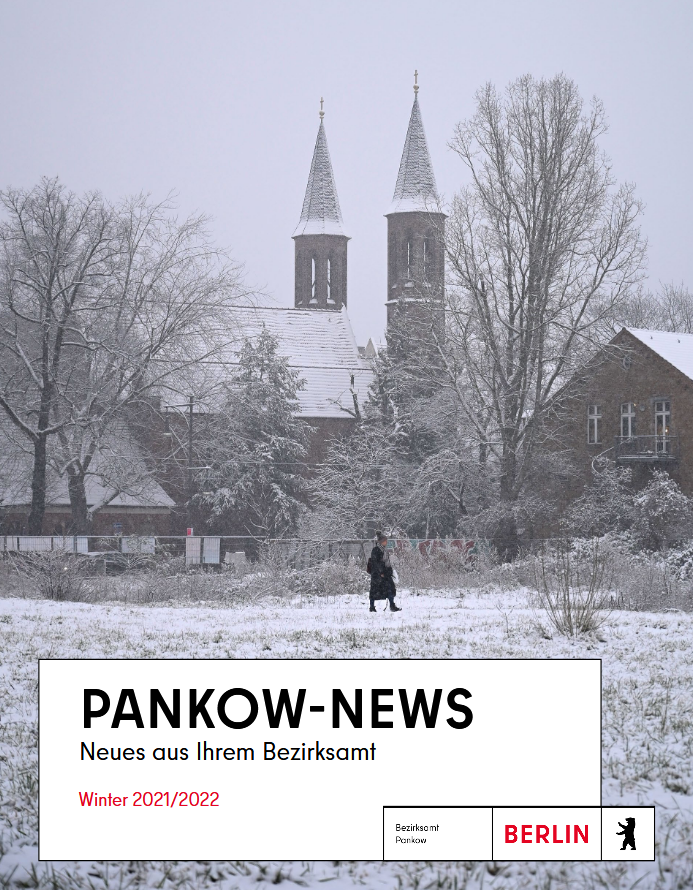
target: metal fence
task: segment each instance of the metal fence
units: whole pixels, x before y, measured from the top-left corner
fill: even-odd
[[[185,566],[200,566],[243,565],[250,556],[264,552],[292,567],[300,568],[328,560],[349,560],[366,561],[373,546],[372,539],[340,539],[319,541],[298,539],[263,539],[233,536],[27,536],[8,535],[0,537],[0,553],[4,556],[56,552],[71,553],[89,558],[109,560],[123,554],[122,562],[127,563],[127,557],[184,557]],[[461,539],[434,539],[394,538],[389,541],[388,547],[396,552],[417,551],[425,556],[445,551],[474,552],[475,542]]]

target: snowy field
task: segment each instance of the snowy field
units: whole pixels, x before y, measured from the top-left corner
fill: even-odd
[[[615,612],[597,637],[574,642],[539,630],[525,593],[469,593],[443,590],[439,595],[412,596],[403,591],[399,598],[404,612],[368,614],[365,596],[314,601],[274,602],[228,608],[217,604],[136,606],[119,603],[87,604],[0,598],[0,888],[151,888],[247,888],[270,884],[299,887],[443,888],[454,890],[490,888],[535,888],[539,890],[586,888],[693,889],[693,614]],[[137,657],[260,658],[303,657],[415,658],[424,657],[601,657],[603,661],[603,803],[654,804],[658,807],[656,863],[445,863],[188,861],[41,863],[37,862],[37,658],[42,657]]]

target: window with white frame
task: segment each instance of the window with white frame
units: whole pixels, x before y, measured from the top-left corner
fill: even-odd
[[[636,420],[635,403],[621,403],[621,438],[631,438],[635,436]]]
[[[602,409],[600,405],[588,405],[588,444],[601,444],[601,427]]]
[[[670,402],[667,400],[655,400],[655,423],[656,449],[658,453],[668,453],[670,449],[670,440],[669,442],[671,417]]]

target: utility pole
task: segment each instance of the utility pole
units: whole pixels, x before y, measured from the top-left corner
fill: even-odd
[[[191,528],[192,516],[193,478],[192,472],[193,462],[193,395],[189,395],[188,410],[189,414],[188,423],[187,476],[187,487],[188,491],[187,510],[187,527]]]

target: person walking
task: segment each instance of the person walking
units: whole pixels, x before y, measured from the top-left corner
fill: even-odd
[[[395,612],[402,610],[394,603],[396,591],[390,557],[387,547],[388,540],[386,535],[379,530],[376,534],[376,543],[372,550],[369,562],[371,575],[370,592],[370,612],[376,612],[375,600],[389,599],[390,611]]]

